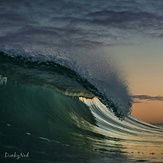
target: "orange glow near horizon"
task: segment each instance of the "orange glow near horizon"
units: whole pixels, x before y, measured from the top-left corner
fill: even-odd
[[[125,72],[124,77],[127,79],[129,87],[130,90],[132,95],[142,95],[155,96],[159,96],[163,97],[163,73],[162,75],[163,69],[163,46],[157,42],[158,43],[154,42],[153,43],[138,45],[132,45],[116,46],[112,47],[111,52],[116,60],[117,61],[116,66],[119,65],[119,67],[123,68],[122,73]],[[139,101],[142,103],[134,103],[132,109],[132,115],[136,118],[143,121],[150,123],[163,123],[163,101],[148,101],[148,98],[147,100],[143,100]],[[108,53],[109,51],[111,49],[108,49]]]
[[[142,103],[134,103],[133,106],[131,115],[135,117],[140,120],[150,123],[155,124],[163,123],[163,111],[162,107],[163,105],[163,101],[147,101],[143,100]]]

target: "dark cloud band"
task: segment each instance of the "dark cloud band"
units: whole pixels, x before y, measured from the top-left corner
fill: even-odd
[[[162,40],[163,17],[163,13],[161,7],[163,4],[163,0],[142,0],[144,1],[130,0],[95,0],[97,1],[90,0],[89,2],[85,0],[81,1],[72,0],[50,1],[51,0],[43,1],[44,0],[36,1],[30,1],[25,0],[19,1],[12,1],[7,0],[0,3],[0,37],[1,45],[12,44],[19,44],[22,46],[31,42],[36,45],[43,41],[46,44],[59,47],[63,46],[79,47],[91,47],[106,46],[114,44],[123,44],[123,41],[132,38],[136,35],[144,38],[147,37],[156,37]]]
[[[135,100],[133,101],[137,103],[138,101],[139,103],[139,99],[141,101],[142,100],[155,101],[163,101],[163,96],[156,96],[142,95],[135,95],[131,97]]]

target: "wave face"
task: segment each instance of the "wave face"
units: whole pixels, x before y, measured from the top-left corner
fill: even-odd
[[[27,57],[27,55],[16,55],[10,52],[0,52],[0,73],[1,77],[0,94],[0,107],[1,111],[0,118],[0,157],[4,162],[7,158],[6,153],[29,153],[29,157],[19,159],[23,162],[40,162],[38,161],[46,162],[50,161],[63,162],[74,162],[78,161],[97,162],[138,162],[161,161],[162,153],[157,152],[162,149],[163,137],[163,128],[140,122],[129,115],[131,107],[131,97],[126,93],[128,89],[122,84],[118,84],[122,81],[111,82],[106,85],[105,81],[97,80],[92,75],[92,78],[79,69],[69,65],[65,60],[59,60],[55,58],[48,60],[35,57]],[[115,89],[117,85],[123,87],[124,93],[117,94],[117,90]],[[16,156],[9,159],[16,160]],[[109,86],[104,90],[104,86]],[[111,96],[108,96],[110,90]]]
[[[114,78],[109,81],[105,80],[102,81],[93,77],[94,74],[92,72],[91,76],[83,72],[76,72],[74,66],[73,70],[71,66],[68,67],[68,61],[58,60],[60,61],[54,59],[50,61],[42,61],[35,57],[29,58],[31,57],[26,57],[22,54],[21,56],[16,55],[16,56],[12,54],[11,56],[3,52],[1,52],[0,60],[1,64],[1,73],[4,77],[6,75],[15,80],[19,80],[22,82],[26,82],[30,84],[38,85],[56,89],[55,91],[61,92],[66,95],[77,97],[81,97],[92,98],[96,95],[101,101],[101,102],[108,106],[108,110],[109,109],[114,112],[114,113],[119,119],[123,119],[126,115],[130,113],[131,103],[131,97],[127,93],[127,89],[125,85],[116,77],[116,74],[109,76]],[[66,65],[67,66],[63,66],[63,64]]]

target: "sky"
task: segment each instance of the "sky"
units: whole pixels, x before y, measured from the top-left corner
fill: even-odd
[[[163,68],[163,63],[162,65],[163,57],[163,46],[160,45],[155,43],[149,43],[151,44],[141,45],[129,45],[114,47],[112,51],[114,52],[114,56],[117,56],[118,63],[120,63],[125,73],[125,76],[127,76],[128,82],[129,87],[134,101],[132,111],[132,115],[143,121],[151,123],[162,123],[163,121],[163,84],[162,86],[163,80],[163,74],[162,76]],[[123,57],[120,57],[121,54],[123,54]],[[118,62],[120,58],[121,62]]]
[[[132,109],[132,115],[144,121],[151,123],[163,123],[163,84],[162,86],[163,80],[163,63],[163,31],[163,0],[88,0],[90,1],[82,0],[58,0],[54,1],[48,0],[31,1],[25,0],[20,1],[14,0],[12,2],[8,0],[5,1],[0,1],[0,48],[9,50],[12,49],[20,49],[28,53],[36,53],[50,55],[56,51],[63,49],[70,49],[74,52],[78,48],[80,52],[90,48],[93,52],[97,49],[101,49],[101,57],[105,57],[109,61],[111,57],[116,67],[118,68],[124,77],[128,85],[134,101]]]

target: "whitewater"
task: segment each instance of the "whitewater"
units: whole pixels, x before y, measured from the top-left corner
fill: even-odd
[[[153,7],[160,6],[161,1],[154,5],[149,3],[146,8],[142,8],[144,1],[140,2],[136,0],[132,2],[128,1],[84,1],[70,0],[56,1],[30,1],[24,0],[11,2],[7,0],[0,2],[0,115],[0,162],[20,162],[24,163],[28,162],[32,163],[39,162],[53,162],[57,163],[61,162],[74,163],[79,162],[94,163],[119,163],[146,162],[151,163],[155,162],[159,163],[163,162],[163,127],[146,123],[138,120],[131,116],[133,99],[125,76],[121,67],[117,65],[113,58],[105,48],[119,44],[131,43],[138,40],[127,41],[136,30],[133,24],[137,23],[138,35],[146,22],[150,27],[145,31],[150,33],[152,23],[156,25],[157,16],[162,16],[159,10],[148,11]]]

